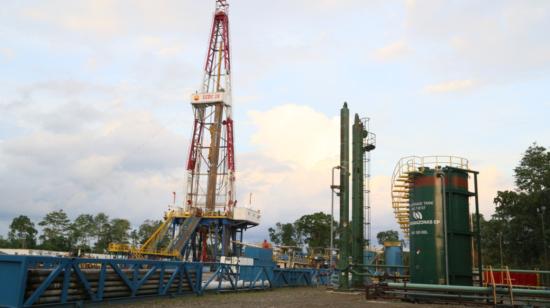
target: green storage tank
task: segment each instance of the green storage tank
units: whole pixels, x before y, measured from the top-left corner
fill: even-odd
[[[410,262],[410,278],[413,283],[464,285],[472,285],[472,236],[470,224],[469,203],[469,196],[474,195],[468,191],[468,174],[466,170],[448,167],[434,169],[425,167],[409,174],[410,184],[409,194]]]

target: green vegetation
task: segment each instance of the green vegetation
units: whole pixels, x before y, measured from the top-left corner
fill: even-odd
[[[533,144],[526,151],[518,166],[514,169],[516,190],[499,191],[494,199],[495,211],[490,220],[481,219],[482,246],[483,262],[486,265],[500,266],[502,256],[502,264],[517,268],[532,268],[536,267],[545,269],[549,268],[548,238],[550,223],[548,212],[550,208],[550,153],[546,148]]]
[[[42,248],[49,250],[59,250],[64,251],[70,249],[70,243],[69,239],[70,233],[69,226],[70,228],[70,221],[67,215],[63,210],[49,212],[39,224],[43,229],[40,238],[42,241]]]
[[[377,234],[377,239],[379,244],[382,245],[387,241],[399,241],[399,235],[398,231],[392,230],[388,230],[386,231],[382,231],[378,233]]]
[[[330,215],[320,212],[302,216],[293,223],[276,223],[275,228],[268,228],[270,239],[275,245],[292,246],[303,246],[304,244],[311,248],[318,247],[330,247],[330,225],[331,219]],[[333,221],[335,235],[337,231],[337,225],[336,221]]]
[[[38,231],[29,217],[22,214],[12,220],[7,238],[0,236],[0,247],[9,248],[41,249],[59,251],[82,252],[105,253],[109,243],[114,242],[121,243],[142,244],[152,233],[160,225],[161,221],[146,220],[137,228],[132,230],[129,220],[116,218],[112,219],[104,213],[99,213],[95,215],[87,214],[82,214],[76,217],[72,222],[63,210],[48,212],[37,224],[41,229],[39,238],[41,244],[37,244]]]
[[[22,248],[33,247],[36,245],[36,237],[37,231],[34,227],[34,224],[27,216],[21,215],[13,219],[10,225],[10,230],[8,234],[9,243],[10,242],[17,246]]]

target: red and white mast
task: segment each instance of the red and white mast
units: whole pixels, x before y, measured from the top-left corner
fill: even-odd
[[[199,208],[208,212],[217,212],[230,213],[235,204],[235,175],[234,146],[231,95],[231,72],[228,5],[226,0],[217,0],[204,69],[203,85],[201,91],[192,95],[191,102],[194,114],[194,124],[187,165],[188,174],[186,200],[186,209]]]

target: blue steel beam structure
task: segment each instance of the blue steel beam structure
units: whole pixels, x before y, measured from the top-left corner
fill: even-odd
[[[199,293],[201,289],[202,265],[198,263],[166,261],[106,259],[67,258],[53,257],[25,256],[5,255],[0,257],[0,306],[17,307],[24,307],[42,304],[63,304],[82,301],[100,302],[108,298],[132,298],[149,295],[159,295]]]
[[[57,257],[23,256],[5,255],[0,257],[0,307],[25,307],[45,305],[62,305],[87,302],[100,303],[106,300],[127,299],[136,299],[147,296],[169,296],[190,294],[201,295],[207,291],[232,291],[269,289],[279,287],[325,285],[329,285],[330,269],[280,269],[273,266],[257,265],[233,265],[229,264],[149,260],[67,258]],[[211,273],[205,273],[205,268],[211,269]]]

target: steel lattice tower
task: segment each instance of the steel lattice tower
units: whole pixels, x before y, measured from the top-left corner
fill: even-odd
[[[194,117],[193,128],[187,163],[187,188],[184,208],[172,208],[165,213],[163,222],[139,248],[131,247],[126,244],[111,243],[109,251],[113,253],[131,255],[135,257],[171,258],[196,261],[219,261],[222,256],[240,255],[237,239],[242,243],[244,230],[259,225],[261,215],[259,211],[243,207],[236,207],[235,194],[235,172],[233,126],[231,103],[231,76],[228,5],[226,0],[217,0],[204,68],[202,88],[190,97]]]
[[[217,212],[230,213],[235,203],[235,172],[231,94],[231,63],[229,29],[228,4],[226,0],[217,0],[216,5],[205,64],[203,82],[201,91],[192,95],[191,100],[194,116],[193,130],[189,152],[187,167],[188,174],[186,200],[186,210],[197,208],[207,212]]]

